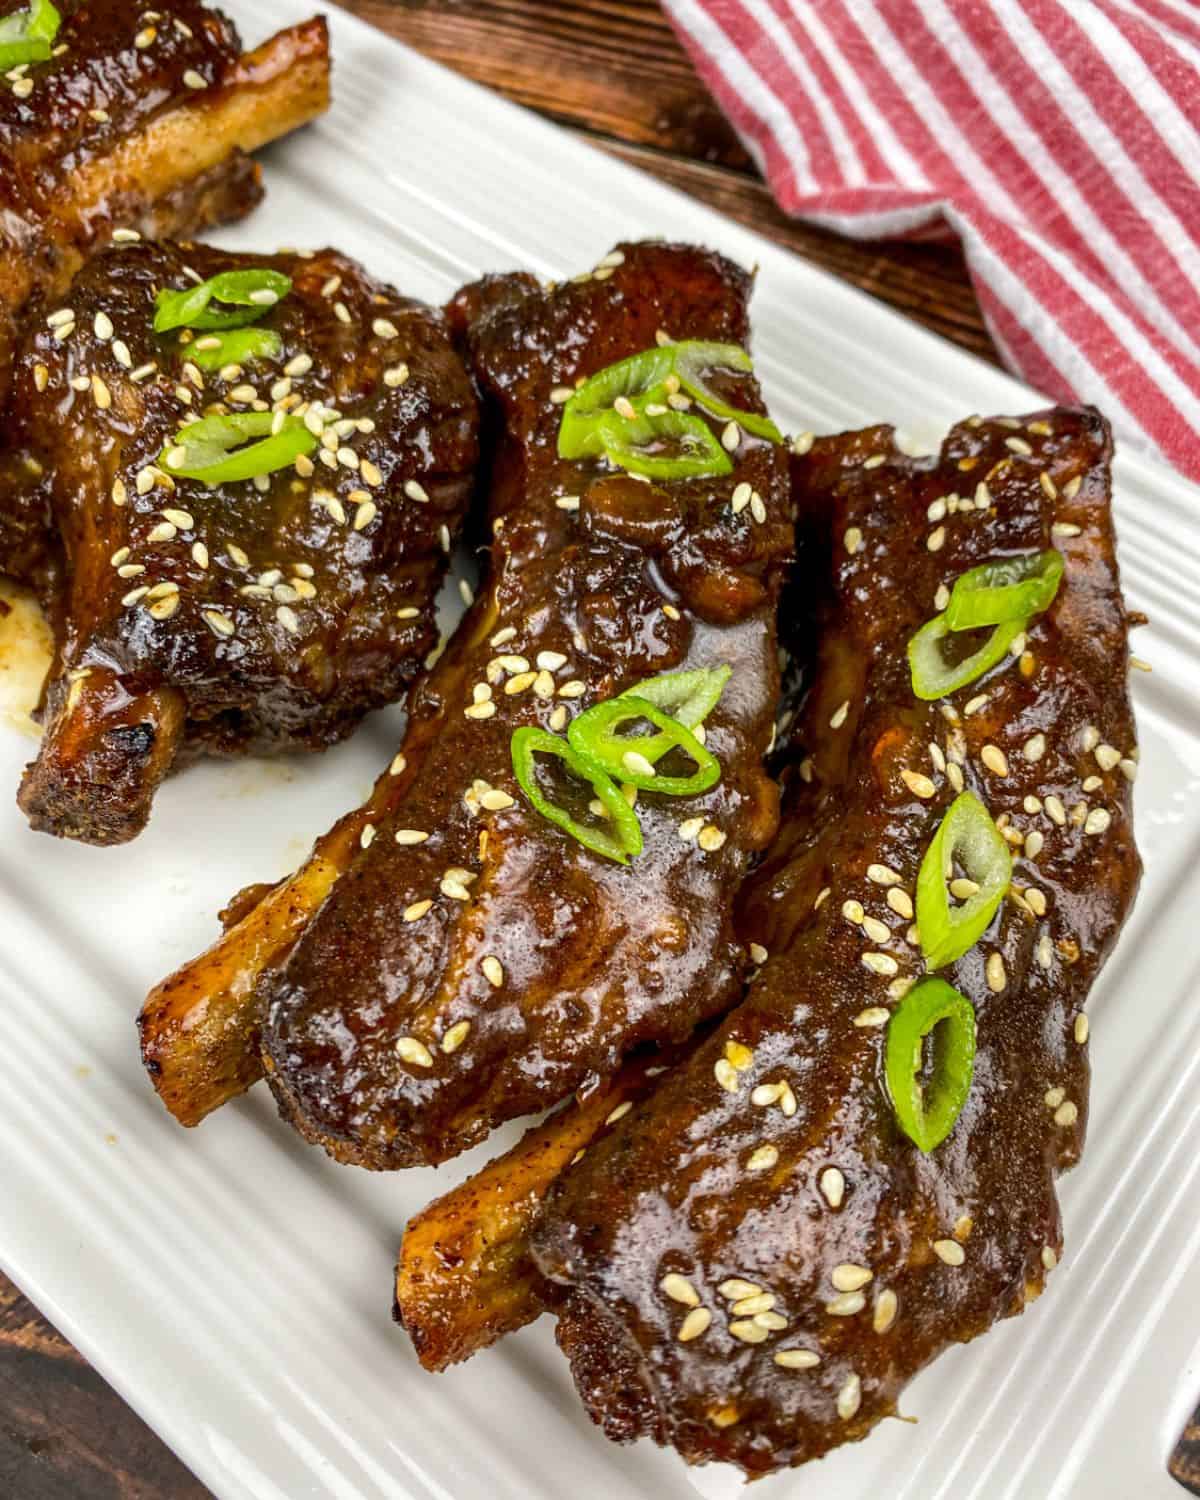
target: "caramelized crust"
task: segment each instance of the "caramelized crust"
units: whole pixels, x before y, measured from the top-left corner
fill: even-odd
[[[471,491],[478,452],[476,399],[440,315],[378,283],[335,251],[264,258],[167,243],[117,246],[94,258],[71,287],[69,302],[33,332],[18,364],[11,438],[31,478],[23,504],[44,510],[62,544],[66,583],[57,613],[57,655],[46,690],[46,735],[19,798],[35,828],[96,843],[121,842],[144,827],[156,785],[181,755],[321,749],[347,734],[366,711],[397,699],[436,642],[435,597]],[[154,294],[235,267],[270,267],[291,276],[294,290],[257,323],[282,340],[279,358],[204,372],[191,357],[191,333],[154,334]],[[301,414],[322,433],[326,447],[266,480],[213,487],[164,473],[159,460],[184,422],[205,411],[269,410]]]
[[[798,597],[817,613],[819,656],[792,737],[782,834],[746,889],[739,930],[770,952],[743,1005],[558,1181],[533,1239],[536,1262],[565,1297],[558,1333],[590,1413],[615,1438],[649,1435],[695,1461],[733,1461],[753,1476],[800,1463],[865,1434],[895,1407],[907,1380],[950,1343],[973,1338],[1038,1295],[1062,1248],[1054,1178],[1079,1158],[1086,1124],[1088,1073],[1084,1001],[1132,903],[1140,870],[1132,834],[1130,784],[1137,757],[1127,689],[1127,622],[1119,589],[1110,511],[1108,428],[1094,411],[1057,411],[955,427],[937,461],[902,456],[886,428],[817,441],[794,465],[805,561]],[[973,1087],[951,1135],[924,1155],[898,1130],[882,1078],[887,1015],[923,967],[908,924],[919,861],[957,789],[965,785],[983,799],[1013,845],[1013,890],[980,943],[944,973],[976,1008],[978,1035]],[[903,645],[935,610],[939,587],[985,559],[1052,546],[1064,553],[1066,577],[1054,605],[1030,624],[1023,652],[941,704],[914,698]]]

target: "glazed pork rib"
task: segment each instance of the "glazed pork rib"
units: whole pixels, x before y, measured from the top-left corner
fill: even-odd
[[[501,1161],[421,1214],[405,1238],[397,1279],[398,1310],[428,1367],[439,1368],[549,1307],[560,1308],[559,1336],[590,1414],[618,1441],[648,1435],[694,1461],[727,1460],[754,1476],[816,1457],[893,1413],[905,1383],[948,1344],[973,1338],[1038,1295],[1062,1248],[1054,1178],[1078,1159],[1083,1143],[1088,1085],[1086,996],[1133,901],[1139,873],[1129,800],[1137,753],[1126,687],[1127,621],[1119,588],[1109,507],[1109,431],[1094,411],[1056,411],[955,427],[936,461],[901,456],[887,427],[818,441],[794,463],[803,567],[797,601],[817,613],[819,656],[790,738],[782,833],[745,888],[738,930],[768,953],[745,1001],[627,1114],[558,1116]],[[978,1030],[973,1085],[951,1135],[925,1155],[899,1130],[882,1079],[886,1021],[923,967],[910,925],[917,866],[947,806],[962,786],[975,791],[1002,825],[1015,859],[1011,894],[982,940],[944,974],[974,1004]],[[1015,655],[951,699],[923,704],[913,697],[903,643],[945,603],[944,586],[973,564],[1053,546],[1065,556],[1065,580],[1050,611],[1034,619]],[[573,1163],[547,1186],[568,1145]]]
[[[786,460],[779,447],[719,420],[733,458],[730,474],[643,484],[594,460],[563,460],[555,453],[563,391],[610,364],[655,346],[656,334],[746,344],[749,277],[720,257],[684,246],[622,245],[591,275],[543,292],[524,277],[490,280],[459,298],[474,371],[500,430],[489,511],[493,536],[486,588],[412,701],[399,787],[297,940],[291,926],[265,956],[235,924],[213,951],[152,995],[142,1024],[148,1059],[164,1078],[246,1077],[244,1042],[261,1021],[266,1072],[286,1116],[339,1159],[381,1169],[442,1160],[477,1142],[498,1122],[556,1103],[642,1042],[682,1037],[737,996],[745,956],[731,929],[732,900],[751,853],[768,842],[776,821],[776,792],[762,770],[777,690],[775,603],[791,536]],[[714,789],[692,798],[641,797],[645,852],[625,867],[595,854],[536,813],[516,784],[510,753],[514,730],[533,724],[561,734],[574,714],[656,673],[729,664],[734,674],[705,727],[724,774]],[[220,1031],[226,1065],[210,1067],[188,1055],[194,1036],[185,1016],[210,1002],[210,980],[222,1010],[243,1020]],[[729,396],[740,409],[762,411],[753,379],[741,375]],[[183,1120],[200,1114],[184,1086],[163,1093]],[[759,496],[754,506],[731,504],[738,486]],[[205,1106],[217,1102],[223,1088],[203,1088]]]
[[[123,842],[142,830],[161,777],[187,756],[325,748],[348,733],[366,711],[397,699],[437,642],[435,600],[473,485],[478,456],[476,399],[441,314],[403,297],[336,252],[253,257],[166,242],[117,245],[92,259],[71,286],[68,307],[50,313],[28,340],[17,365],[10,435],[31,476],[23,503],[46,512],[63,549],[64,586],[54,612],[58,648],[45,693],[45,738],[21,786],[19,802],[35,828],[93,843]],[[217,484],[170,474],[169,465],[183,423],[211,412],[264,413],[299,424],[315,451],[259,479]],[[213,367],[218,336],[181,328],[155,333],[155,295],[232,271],[281,272],[293,287],[252,325],[255,338],[274,340],[274,353]]]

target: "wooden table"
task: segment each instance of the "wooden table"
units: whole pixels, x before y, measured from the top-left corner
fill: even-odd
[[[547,115],[611,153],[680,187],[989,360],[997,360],[957,249],[942,245],[856,244],[824,231],[795,225],[778,212],[734,134],[703,87],[653,0],[348,0],[348,8],[429,56]],[[208,1492],[18,1292],[0,1276],[0,1496],[17,1500],[205,1500]]]

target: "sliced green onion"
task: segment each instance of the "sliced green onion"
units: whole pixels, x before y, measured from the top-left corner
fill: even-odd
[[[1003,659],[1014,641],[1025,630],[1028,621],[1022,618],[995,625],[989,637],[975,652],[959,659],[947,658],[944,648],[948,638],[952,644],[959,640],[959,635],[949,629],[944,612],[929,621],[908,642],[908,653],[913,691],[918,698],[927,701],[945,697],[972,682]]]
[[[704,378],[706,372],[716,367],[726,367],[738,373],[750,373],[753,368],[752,360],[745,350],[736,345],[697,341],[685,341],[669,347],[675,354],[674,370],[683,388],[714,415],[735,420],[747,431],[776,443],[783,442],[778,427],[768,417],[738,409],[718,396]]]
[[[195,286],[179,291],[161,290],[156,297],[155,331],[160,333],[184,326],[196,329],[226,329],[244,326],[262,317],[291,290],[292,282],[288,276],[268,268],[251,268],[220,273]],[[226,308],[214,310],[209,305],[214,302],[226,304]]]
[[[288,417],[279,431],[272,431],[277,414],[252,412],[206,417],[180,430],[176,444],[164,450],[160,462],[169,475],[193,479],[210,486],[247,480],[289,467],[299,455],[312,452],[319,442],[298,417]]]
[[[604,368],[575,391],[564,407],[558,437],[558,454],[565,459],[604,456],[615,465],[652,479],[672,479],[729,473],[733,462],[707,423],[699,416],[671,408],[672,380],[713,415],[734,419],[749,432],[779,442],[782,438],[771,419],[735,408],[719,396],[704,379],[706,371],[723,366],[745,374],[753,369],[749,355],[736,345],[689,341],[650,349]]]
[[[634,404],[636,415],[631,419],[612,413],[600,417],[597,422],[605,456],[615,465],[650,479],[678,479],[725,474],[732,470],[732,460],[710,427],[700,417],[671,410],[646,412],[645,407],[652,404],[644,398]]]
[[[719,700],[726,684],[732,675],[732,667],[725,665],[717,668],[696,669],[662,675],[642,681],[629,688],[621,696],[634,695],[645,699],[690,730],[702,724]]]
[[[1006,623],[1018,619],[1025,621],[1046,609],[1055,597],[1063,575],[1064,566],[1062,554],[1054,549],[986,564],[970,570],[956,578],[945,613],[945,622],[952,632]]]
[[[579,759],[591,769],[602,772],[644,790],[677,796],[698,795],[720,780],[720,765],[688,728],[644,698],[627,694],[596,705],[572,721],[568,730],[568,740]],[[642,752],[647,737],[629,737],[618,734],[620,724],[647,719],[661,730],[653,739],[664,743],[656,758],[677,747],[695,762],[695,771],[687,777],[658,774],[651,759]]]
[[[974,1009],[962,994],[940,978],[930,977],[921,981],[908,991],[890,1018],[887,1031],[885,1072],[889,1094],[900,1128],[924,1154],[931,1152],[950,1134],[964,1106],[973,1079],[976,1033]],[[932,1056],[926,1060],[927,1042]]]
[[[0,19],[0,70],[6,70],[22,64],[46,61],[51,57],[53,43],[61,25],[61,14],[49,0],[34,0],[30,6]]]
[[[929,969],[942,968],[965,954],[983,935],[1011,884],[1012,867],[1010,851],[984,804],[971,792],[962,792],[951,805],[924,856],[917,881],[916,918],[922,951]],[[952,906],[949,886],[956,863],[979,889],[956,906]]]
[[[620,864],[627,864],[630,857],[641,853],[643,845],[640,823],[619,788],[607,774],[584,763],[565,739],[539,728],[523,727],[514,732],[511,743],[512,764],[518,783],[536,811],[586,847]],[[580,822],[567,810],[545,796],[538,784],[534,757],[539,754],[557,757],[574,776],[590,785],[608,813],[616,832],[615,837],[604,828]]]
[[[255,327],[244,327],[219,333],[209,333],[185,348],[186,357],[205,370],[220,369],[232,364],[242,364],[255,359],[277,359],[284,348],[280,336],[271,329]]]

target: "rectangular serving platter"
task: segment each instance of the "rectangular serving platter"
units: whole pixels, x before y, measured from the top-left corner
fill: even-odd
[[[315,835],[362,795],[397,743],[399,710],[376,716],[347,744],[321,758],[197,766],[164,787],[149,832],[121,850],[77,848],[29,832],[11,798],[32,743],[13,707],[28,683],[0,643],[0,1003],[0,1264],[222,1500],[635,1500],[729,1500],[742,1486],[730,1469],[693,1470],[647,1444],[619,1450],[589,1426],[545,1322],[441,1378],[424,1375],[389,1315],[392,1261],[407,1216],[493,1153],[513,1132],[448,1168],[379,1177],[334,1165],[282,1127],[261,1088],[188,1134],[166,1116],[139,1067],[133,1017],[148,986],[215,936],[217,910],[239,886],[293,869]],[[1142,752],[1136,820],[1147,871],[1138,907],[1091,1003],[1095,1092],[1084,1164],[1063,1183],[1066,1253],[1042,1300],[971,1347],[954,1350],[912,1386],[903,1407],[917,1424],[888,1422],[865,1443],[754,1488],[761,1500],[1050,1500],[1170,1500],[1179,1494],[1163,1463],[1200,1389],[1200,972],[1194,928],[1200,889],[1200,492],[1152,461],[1122,452],[1116,469],[1120,550],[1129,601],[1152,619],[1134,646],[1155,668],[1134,682]],[[247,223],[215,237],[231,247],[337,244],[410,294],[437,302],[479,272],[524,267],[554,278],[591,266],[618,238],[654,235],[705,242],[758,269],[755,354],[778,420],[790,431],[835,429],[891,419],[914,444],[933,447],[947,424],[970,411],[1022,411],[1040,402],[1028,389],[749,232],[334,11],[335,109],[321,123],[267,153],[268,203]],[[301,0],[228,3],[248,43],[307,14]],[[448,587],[443,622],[450,628],[459,609]]]

